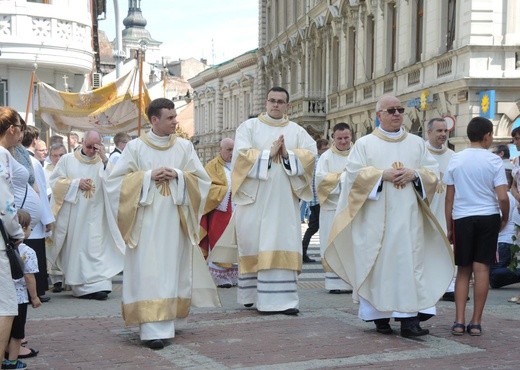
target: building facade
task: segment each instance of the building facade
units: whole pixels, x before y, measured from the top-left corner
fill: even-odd
[[[77,92],[81,90],[85,83],[90,84],[89,75],[93,68],[94,54],[92,47],[92,0],[54,0],[50,1],[12,0],[0,0],[0,105],[7,105],[13,107],[25,118],[33,71],[35,71],[36,82],[43,81],[59,90]],[[28,123],[35,123],[34,108],[31,104],[28,110]]]
[[[238,125],[253,115],[257,115],[259,111],[255,107],[256,94],[255,77],[257,70],[257,50],[252,50],[224,63],[209,68],[188,80],[193,90],[192,96],[194,107],[195,133],[192,140],[203,163],[205,163],[214,157],[218,152],[221,139],[228,137],[234,138],[235,131]]]
[[[425,134],[425,124],[432,117],[445,116],[453,126],[449,143],[457,150],[467,147],[466,126],[471,118],[478,115],[486,116],[494,122],[497,141],[507,142],[512,124],[520,117],[518,87],[520,80],[520,3],[515,0],[499,1],[463,0],[259,0],[259,43],[256,72],[253,76],[255,89],[253,112],[259,113],[264,104],[265,94],[269,87],[277,85],[287,88],[291,97],[290,118],[300,124],[315,136],[328,137],[331,127],[340,121],[351,124],[357,137],[367,134],[376,127],[375,103],[384,93],[398,96],[406,107],[405,124],[408,130],[419,135]],[[206,125],[196,116],[196,136],[206,136]],[[218,128],[229,117],[216,114],[213,126]]]

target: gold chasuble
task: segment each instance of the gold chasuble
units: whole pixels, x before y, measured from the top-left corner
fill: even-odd
[[[256,273],[261,270],[281,269],[300,272],[302,267],[301,226],[299,216],[299,199],[312,200],[311,186],[316,152],[316,143],[301,126],[284,118],[276,120],[264,113],[257,118],[250,119],[241,124],[236,133],[232,167],[232,194],[236,207],[235,211],[236,235],[239,252],[239,274]],[[269,161],[269,152],[273,143],[280,135],[284,136],[285,144],[288,151],[290,169],[285,168],[280,155]]]
[[[452,251],[443,231],[427,205],[435,193],[437,184],[438,164],[427,150],[425,140],[402,131],[396,138],[390,138],[377,129],[373,133],[357,140],[347,160],[345,185],[342,189],[329,239],[329,244],[325,252],[325,259],[334,272],[353,286],[354,293],[368,302],[377,310],[383,312],[393,312],[414,313],[434,306],[450,283],[454,272]],[[382,189],[376,198],[370,196],[382,177],[383,169],[405,167],[415,170],[418,174],[426,199],[419,194],[411,182],[402,187],[397,187],[389,182],[383,182]]]
[[[122,303],[124,320],[127,325],[168,321],[187,317],[191,306],[219,306],[220,302],[203,257],[197,245],[199,240],[199,224],[210,183],[210,181],[190,141],[172,135],[161,138],[150,131],[139,138],[129,142],[111,172],[107,184],[111,205],[127,247],[125,262]],[[178,178],[168,182],[151,181],[151,170],[166,166],[176,171]]]

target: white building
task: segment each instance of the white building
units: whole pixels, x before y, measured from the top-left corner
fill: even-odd
[[[0,0],[0,105],[7,105],[12,107],[25,117],[30,88],[32,72],[35,71],[36,81],[43,81],[59,90],[77,92],[81,90],[85,82],[90,83],[88,78],[93,68],[94,54],[92,48],[92,15],[91,0]],[[28,123],[34,123],[34,109],[29,107]]]
[[[255,115],[263,108],[266,92],[270,86],[278,85],[288,89],[292,106],[290,113],[291,119],[301,124],[312,134],[327,137],[330,129],[335,123],[344,122],[351,124],[358,137],[372,131],[375,126],[375,103],[382,94],[392,94],[400,98],[407,109],[404,123],[410,131],[419,134],[424,133],[424,125],[431,117],[448,116],[456,123],[449,142],[458,150],[466,146],[466,126],[471,118],[478,115],[487,115],[494,122],[498,141],[508,141],[512,123],[520,117],[518,88],[520,81],[520,2],[516,0],[493,1],[473,0],[259,0],[259,46],[256,72],[252,77],[255,82],[254,101]],[[229,118],[216,105],[204,115],[195,116],[197,137],[207,137],[212,130],[218,130]],[[206,81],[207,85],[217,84],[220,76],[214,75],[214,81]],[[208,125],[208,116],[217,121]],[[219,131],[212,135],[217,140]]]

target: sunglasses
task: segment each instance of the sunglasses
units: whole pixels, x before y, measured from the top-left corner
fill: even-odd
[[[382,109],[378,112],[387,112],[387,113],[392,115],[396,113],[396,110],[399,114],[403,114],[405,110],[405,108],[401,108],[403,107],[399,108],[394,108]]]

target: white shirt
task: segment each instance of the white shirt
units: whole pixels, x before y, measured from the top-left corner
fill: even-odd
[[[452,216],[454,220],[470,216],[480,216],[496,214],[500,213],[498,202],[495,191],[496,186],[507,185],[507,181],[503,164],[502,159],[498,156],[485,149],[477,148],[468,148],[460,152],[454,154],[451,159],[444,175],[443,182],[448,185],[455,185],[455,195]]]

